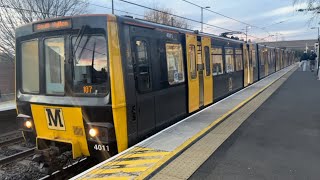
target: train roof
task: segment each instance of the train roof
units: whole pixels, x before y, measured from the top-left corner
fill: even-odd
[[[267,46],[263,44],[259,43],[251,42],[247,42],[219,36],[214,34],[206,33],[202,33],[197,30],[193,30],[189,29],[170,26],[153,22],[148,21],[143,19],[135,18],[134,18],[130,16],[123,16],[115,15],[120,21],[125,22],[130,22],[134,23],[138,26],[148,26],[153,28],[157,28],[167,30],[174,31],[178,33],[185,33],[196,34],[200,36],[209,36],[209,37],[225,41],[241,44],[251,44],[255,45],[256,44],[259,46],[263,46],[269,48],[277,48],[275,47]],[[34,24],[45,22],[55,21],[67,19],[76,19],[84,17],[106,17],[110,15],[111,14],[83,14],[85,15],[69,16],[51,18],[43,20],[33,22],[19,26],[16,30],[16,32],[18,32],[26,27],[30,27]]]

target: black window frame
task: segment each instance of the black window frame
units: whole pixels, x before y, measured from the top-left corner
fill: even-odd
[[[211,54],[210,52],[210,48],[209,46],[205,46],[204,48],[204,52],[205,66],[206,76],[210,76],[211,74],[211,67],[210,62],[211,64],[210,58]]]
[[[133,65],[134,69],[136,88],[138,92],[142,94],[145,93],[149,92],[153,90],[152,73],[153,73],[152,68],[152,64],[150,56],[151,56],[150,49],[150,41],[148,38],[139,36],[137,36],[133,38],[133,44],[134,56],[133,54],[134,60]],[[138,41],[144,41],[146,42],[146,46],[145,46],[147,54],[147,57],[148,63],[146,64],[148,68],[149,80],[150,87],[145,89],[141,89],[139,83],[140,85],[140,83],[139,79],[142,75],[140,71],[140,67],[142,67],[140,63],[140,61],[138,61],[138,54],[136,42]]]
[[[41,52],[40,52],[42,55],[38,57],[42,57],[43,58],[43,62],[44,72],[44,77],[42,81],[44,89],[42,94],[43,94],[46,96],[66,96],[67,94],[67,66],[68,58],[67,54],[69,53],[67,47],[67,38],[66,34],[63,34],[61,35],[47,36],[41,39],[41,46],[43,47]],[[48,39],[52,39],[55,38],[63,38],[64,42],[64,53],[65,57],[64,64],[64,93],[62,94],[47,93],[47,88],[46,65],[45,47],[45,40]]]
[[[221,61],[222,69],[221,67],[222,73],[213,74],[214,72],[212,69],[212,74],[213,76],[217,76],[222,75],[226,73],[225,68],[224,52],[222,51],[224,51],[224,47],[222,46],[211,46],[212,49],[219,49],[221,50],[221,53],[220,54],[214,53],[214,51],[212,50],[211,54],[212,58],[212,68],[214,68],[214,56],[220,55],[219,56],[221,57]]]
[[[178,42],[174,42],[168,41],[164,43],[164,49],[166,64],[166,72],[168,84],[170,86],[175,86],[186,82],[185,71],[184,57],[184,53],[183,44]],[[181,47],[181,58],[182,64],[183,68],[182,66],[183,81],[178,82],[176,83],[172,83],[172,85],[169,81],[168,63],[167,52],[167,44],[171,44],[180,45]]]
[[[69,42],[69,44],[68,42],[69,48],[68,53],[70,53],[70,57],[71,61],[69,62],[71,73],[70,78],[71,78],[68,83],[72,85],[71,89],[70,89],[72,92],[72,96],[79,97],[104,97],[111,93],[110,74],[110,54],[108,44],[108,36],[104,33],[102,32],[98,33],[94,32],[96,33],[87,33],[83,34],[83,37],[88,36],[99,36],[104,38],[106,43],[107,63],[107,71],[106,69],[107,75],[107,86],[106,88],[107,92],[97,94],[91,93],[75,92],[74,89],[74,60],[73,53],[74,49],[73,48],[73,44],[72,39],[75,37],[77,37],[77,34],[71,34],[67,37]],[[89,84],[86,86],[90,86]]]
[[[42,73],[41,72],[41,63],[42,63],[40,58],[42,57],[40,56],[42,44],[41,38],[37,37],[33,38],[32,38],[25,40],[17,41],[18,43],[18,51],[19,53],[16,58],[18,58],[19,64],[19,82],[20,86],[19,89],[23,94],[38,95],[42,94],[42,78],[40,78]],[[39,73],[38,78],[39,88],[37,93],[27,92],[23,90],[23,79],[22,74],[23,76],[22,69],[23,71],[22,62],[22,43],[29,42],[31,41],[37,41],[38,45],[38,71]]]

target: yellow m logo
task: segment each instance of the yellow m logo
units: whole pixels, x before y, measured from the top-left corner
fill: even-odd
[[[65,125],[62,112],[62,109],[58,108],[57,109],[49,108],[45,108],[45,112],[47,121],[47,124],[49,129],[60,130],[65,130]]]

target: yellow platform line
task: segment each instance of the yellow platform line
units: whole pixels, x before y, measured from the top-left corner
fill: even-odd
[[[146,164],[155,163],[159,161],[160,159],[160,158],[158,159],[145,159],[133,160],[117,161],[109,162],[102,166],[122,165],[137,165]]]
[[[129,154],[124,158],[131,158],[146,157],[151,157],[164,156],[168,154],[169,152],[151,152],[146,153],[141,153]]]
[[[90,172],[87,174],[89,175],[106,174],[111,174],[123,172],[126,173],[134,173],[144,171],[148,169],[150,167],[133,167],[131,168],[124,168],[108,169],[97,169]]]
[[[100,177],[94,178],[96,177],[83,178],[83,180],[107,180],[105,179],[110,180],[130,180],[134,178],[130,176],[119,176],[117,177]]]
[[[293,69],[292,67],[292,69],[288,71],[278,78],[270,83],[266,86],[248,98],[243,101],[235,107],[223,115],[208,126],[186,141],[177,148],[174,150],[169,154],[163,158],[153,166],[148,169],[141,174],[138,177],[134,178],[138,180],[147,178],[151,174],[158,169],[168,161],[173,158],[180,152],[185,149],[199,138],[210,130],[215,126],[222,121],[231,114],[239,109],[248,102],[266,89],[286,74]]]

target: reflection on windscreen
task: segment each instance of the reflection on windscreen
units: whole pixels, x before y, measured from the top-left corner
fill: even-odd
[[[107,54],[106,39],[102,36],[83,36],[80,41],[75,37],[72,38],[73,45],[76,50],[74,57],[74,75],[73,79],[74,91],[77,93],[90,93],[95,94],[102,93],[106,93],[107,75],[108,68],[107,65]]]
[[[46,93],[49,94],[64,94],[64,86],[65,82],[64,65],[65,60],[64,43],[64,38],[51,38],[45,40],[45,53],[46,75]]]

